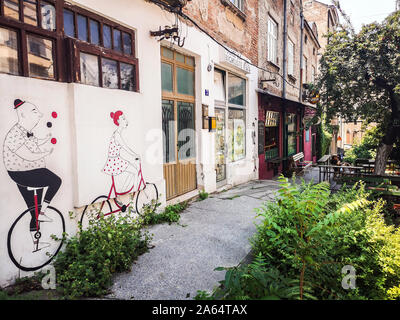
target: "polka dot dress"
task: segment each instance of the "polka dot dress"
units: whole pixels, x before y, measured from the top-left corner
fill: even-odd
[[[117,175],[125,171],[129,164],[128,162],[120,157],[120,154],[121,146],[117,144],[115,140],[115,136],[113,135],[110,141],[110,143],[108,153],[108,158],[106,163],[103,169],[103,172],[110,175]]]

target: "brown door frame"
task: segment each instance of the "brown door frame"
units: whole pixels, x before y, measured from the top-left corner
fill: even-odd
[[[195,66],[188,65],[186,62],[189,57],[194,63],[194,57],[190,57],[171,49],[164,48],[173,51],[173,59],[166,58],[163,54],[164,47],[161,47],[161,62],[166,63],[172,66],[172,73],[173,85],[172,92],[162,91],[162,100],[166,100],[173,101],[174,115],[174,143],[175,161],[169,162],[163,164],[164,177],[166,181],[166,199],[168,200],[176,197],[196,189],[197,187],[196,160],[196,156],[193,158],[180,160],[178,156],[178,103],[182,102],[193,103],[193,118],[194,130],[196,130],[195,85],[193,96],[181,94],[178,93],[177,88],[177,67],[188,70],[193,72],[194,79],[195,81]],[[183,55],[185,63],[176,60],[177,53]],[[168,185],[174,182],[175,186]],[[191,168],[183,168],[186,166],[191,166]],[[188,171],[184,169],[189,169],[189,174]]]

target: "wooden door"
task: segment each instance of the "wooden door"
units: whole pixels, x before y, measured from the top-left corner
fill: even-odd
[[[166,198],[168,200],[196,189],[197,187],[195,144],[195,120],[194,75],[194,59],[166,48],[161,48],[162,62],[162,86],[163,90],[162,111],[164,159],[164,177],[166,181]]]
[[[194,104],[189,102],[168,100],[163,99],[163,120],[164,142],[164,175],[166,182],[166,198],[170,199],[180,195],[184,194],[197,188],[196,167],[195,160],[195,133]]]

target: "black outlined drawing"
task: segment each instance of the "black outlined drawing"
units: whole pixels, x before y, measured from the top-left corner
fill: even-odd
[[[9,254],[12,261],[21,269],[29,271],[38,269],[49,263],[61,247],[62,243],[56,243],[52,240],[51,233],[61,238],[65,228],[65,223],[62,214],[55,208],[49,205],[58,191],[62,182],[61,178],[45,167],[45,158],[52,153],[53,148],[48,149],[44,147],[50,139],[53,144],[57,142],[49,133],[44,139],[39,139],[32,131],[39,123],[43,115],[35,105],[29,102],[16,99],[14,103],[14,109],[19,120],[8,132],[5,137],[3,147],[3,157],[4,165],[10,177],[16,184],[28,208],[15,221],[9,231],[7,241]],[[29,226],[30,239],[33,243],[33,250],[18,243],[30,241],[26,236]]]

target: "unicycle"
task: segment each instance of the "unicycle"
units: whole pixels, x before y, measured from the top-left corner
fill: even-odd
[[[12,225],[8,233],[7,240],[7,247],[9,256],[13,263],[20,269],[24,271],[34,271],[42,268],[51,262],[60,250],[63,243],[62,239],[65,231],[65,222],[63,216],[59,210],[49,205],[46,211],[46,217],[50,219],[49,221],[42,221],[39,215],[41,207],[38,201],[37,191],[44,188],[27,188],[34,193],[35,206],[28,209],[19,215]],[[35,210],[36,226],[36,231],[29,231],[29,226],[32,218],[31,211]]]

